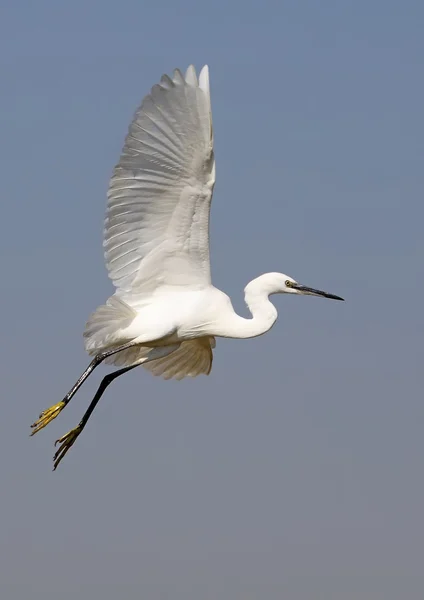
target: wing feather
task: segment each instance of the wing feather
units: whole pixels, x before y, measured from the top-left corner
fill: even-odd
[[[181,345],[178,350],[167,356],[145,364],[144,367],[156,376],[161,376],[167,379],[173,378],[180,380],[186,377],[195,377],[201,374],[209,375],[212,369],[213,355],[213,349],[216,343],[214,337],[203,337],[185,341]]]
[[[190,65],[185,76],[177,68],[171,80],[166,74],[144,99],[130,126],[121,155],[110,182],[104,233],[105,259],[110,278],[121,292],[142,293],[163,285],[210,285],[209,242],[209,215],[215,176],[208,67],[202,69],[198,80],[194,67]]]

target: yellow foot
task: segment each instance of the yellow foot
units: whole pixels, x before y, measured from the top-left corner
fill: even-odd
[[[32,430],[31,435],[33,435],[42,429],[47,425],[54,419],[56,418],[65,406],[65,402],[62,401],[56,404],[45,410],[40,414],[39,419],[32,424],[31,427]]]
[[[83,428],[80,424],[77,427],[71,430],[66,434],[62,437],[56,440],[55,445],[60,444],[59,448],[56,452],[53,458],[54,464],[54,471],[68,451],[72,446],[81,432]]]

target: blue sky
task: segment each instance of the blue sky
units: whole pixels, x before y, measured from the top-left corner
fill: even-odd
[[[3,217],[1,224],[2,309],[2,361],[0,588],[7,600],[83,597],[106,600],[120,598],[268,600],[419,600],[423,591],[424,521],[422,354],[424,127],[423,39],[424,5],[417,1],[195,2],[40,2],[6,4],[0,8],[0,111]],[[106,369],[100,367],[57,420],[33,439],[27,437],[30,424],[42,409],[60,400],[86,365],[81,333],[88,314],[113,292],[102,261],[102,224],[108,180],[119,154],[131,116],[143,96],[164,72],[210,64],[217,172],[211,227],[213,281],[232,297],[236,310],[246,315],[242,291],[248,280],[266,271],[280,270],[303,282],[345,296],[345,304],[309,298],[276,298],[280,319],[270,334],[251,341],[218,340],[212,375],[178,383],[159,380],[140,368],[112,384],[85,431],[55,474],[51,473],[52,442],[78,422]]]

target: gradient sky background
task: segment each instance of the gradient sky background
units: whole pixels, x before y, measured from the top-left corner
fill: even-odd
[[[1,512],[0,521],[0,591],[6,600],[100,599],[197,600],[422,600],[424,592],[424,445],[423,360],[424,4],[418,0],[294,1],[92,1],[64,1],[4,2],[0,9],[0,107],[2,324],[2,413],[0,425]],[[210,64],[218,175],[211,222],[213,281],[233,298],[235,309],[246,315],[242,292],[247,281],[265,271],[281,270],[301,281],[346,297],[345,304],[310,298],[275,298],[281,317],[269,335],[250,341],[218,341],[211,377],[166,383],[140,368],[112,384],[88,426],[56,473],[51,474],[52,442],[77,424],[106,369],[101,366],[58,420],[30,440],[29,425],[43,409],[60,400],[87,364],[81,336],[86,317],[113,292],[102,261],[102,224],[108,180],[136,105],[163,73],[190,64]]]

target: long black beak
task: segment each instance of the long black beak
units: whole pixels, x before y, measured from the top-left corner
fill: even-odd
[[[305,294],[319,296],[331,299],[342,301],[344,301],[344,299],[336,295],[331,294],[323,291],[312,288],[296,283],[292,283],[292,287],[294,288],[300,292]]]

